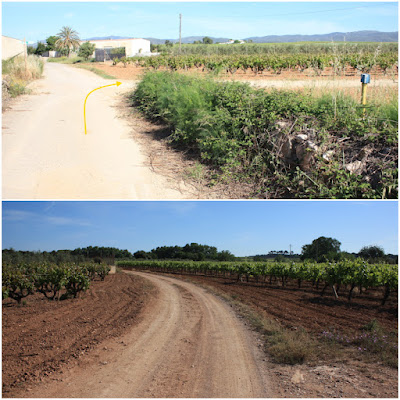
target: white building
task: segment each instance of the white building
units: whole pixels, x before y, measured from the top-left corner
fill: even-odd
[[[227,42],[219,43],[222,44],[235,44],[235,40],[230,40]],[[246,42],[243,40],[238,40],[239,43],[237,44],[243,44]]]
[[[97,40],[93,40],[85,41],[96,45],[96,49],[103,49],[105,50],[119,48],[125,47],[125,52],[127,57],[132,57],[136,55],[150,53],[150,41],[145,39],[134,38],[132,39],[113,39]]]
[[[23,40],[21,40],[5,36],[2,36],[2,60],[5,60],[9,58],[13,57],[17,55],[24,55],[27,50],[26,49],[26,45]]]

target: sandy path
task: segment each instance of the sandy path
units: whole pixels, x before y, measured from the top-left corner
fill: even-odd
[[[159,294],[142,321],[117,342],[122,344],[103,354],[91,356],[98,362],[88,362],[65,373],[62,380],[41,385],[29,393],[29,397],[208,397],[268,397],[265,374],[261,370],[263,366],[256,346],[250,343],[250,335],[227,304],[193,284],[167,277],[135,272],[129,272],[149,279],[158,288]]]
[[[96,91],[88,99],[86,108],[88,135],[84,135],[83,107],[85,96],[96,87],[116,83],[112,80],[106,80],[88,71],[61,64],[46,63],[44,78],[32,84],[33,94],[23,96],[14,103],[11,110],[6,111],[3,115],[2,129],[3,135],[3,199],[176,199],[194,196],[182,194],[182,188],[151,171],[148,160],[141,152],[138,144],[132,140],[128,123],[119,117],[116,105],[119,93],[126,90],[126,83],[118,87],[114,86]]]

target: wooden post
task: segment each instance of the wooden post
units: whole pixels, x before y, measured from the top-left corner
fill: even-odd
[[[182,18],[182,14],[179,14],[180,21],[179,30],[179,51],[181,54],[181,32]]]
[[[24,55],[25,69],[25,73],[27,78],[28,78],[28,74],[27,57],[27,44],[25,36],[24,38]]]

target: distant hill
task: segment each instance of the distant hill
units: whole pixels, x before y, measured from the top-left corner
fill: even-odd
[[[346,32],[335,32],[327,34],[303,35],[270,35],[266,36],[242,38],[245,41],[251,40],[255,43],[278,43],[301,42],[331,42],[329,41],[341,42],[345,41],[350,42],[398,42],[398,32],[384,32],[365,30],[366,31]],[[114,36],[110,36],[86,38],[82,40],[107,40],[130,39],[134,37],[120,36]],[[161,39],[148,37],[144,39],[150,40],[151,44],[164,44],[166,40],[168,40],[173,43],[179,42],[179,39]],[[182,43],[187,44],[196,41],[201,41],[206,35],[202,36],[192,36],[182,38]],[[210,37],[214,43],[223,43],[228,41],[231,39],[242,39],[240,38],[234,38]],[[36,44],[29,45],[36,48],[37,44]],[[39,40],[43,43],[46,43],[46,40]]]
[[[214,43],[219,42],[223,43],[233,39],[253,40],[254,43],[277,43],[300,42],[316,41],[327,42],[333,41],[338,42],[346,41],[351,42],[398,42],[398,32],[382,32],[365,30],[367,31],[345,32],[335,32],[327,34],[303,35],[271,35],[258,37],[238,38],[219,38],[211,37]],[[182,37],[182,43],[192,43],[199,40],[201,41],[206,35],[202,36]],[[151,41],[152,44],[164,44],[167,39],[145,38]],[[174,43],[179,42],[179,39],[168,39],[169,41]]]
[[[164,44],[166,40],[168,40],[173,43],[179,43],[179,39],[166,39],[148,38],[144,38],[151,41],[151,44]],[[182,43],[186,44],[191,43],[195,41],[202,41],[202,39],[208,35],[203,35],[205,36],[196,36],[186,37],[182,38]],[[209,37],[213,40],[213,43],[221,42],[226,42],[230,40],[230,38],[217,38],[208,36]]]
[[[337,42],[341,41],[354,42],[398,42],[398,32],[361,31],[357,31],[355,32],[335,32],[327,34],[303,35],[272,35],[260,37],[249,37],[244,40],[252,40],[256,43],[277,43],[298,42],[317,41],[326,42],[333,41]]]
[[[131,39],[134,37],[120,36],[108,36],[104,37],[94,37],[85,39],[81,39],[85,41],[94,40],[116,40],[127,39]]]

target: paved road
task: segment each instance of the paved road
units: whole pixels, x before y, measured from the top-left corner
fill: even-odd
[[[176,189],[176,184],[155,173],[150,169],[148,161],[130,135],[130,128],[127,122],[120,117],[116,106],[119,95],[128,84],[101,89],[90,95],[87,102],[87,118],[88,134],[84,135],[83,106],[85,97],[92,89],[115,82],[110,80],[106,80],[88,71],[61,64],[46,63],[44,78],[32,83],[33,94],[21,96],[3,115],[2,129],[3,137],[3,199],[176,199],[191,197]]]
[[[146,310],[142,321],[123,337],[118,339],[119,347],[107,347],[103,353],[88,355],[93,360],[88,360],[81,366],[64,372],[62,381],[54,381],[40,386],[28,393],[29,397],[166,397],[226,398],[241,397],[271,397],[263,368],[262,355],[250,339],[250,334],[234,314],[229,306],[213,295],[195,285],[168,277],[136,272],[129,272],[144,277],[158,288],[158,296]]]

